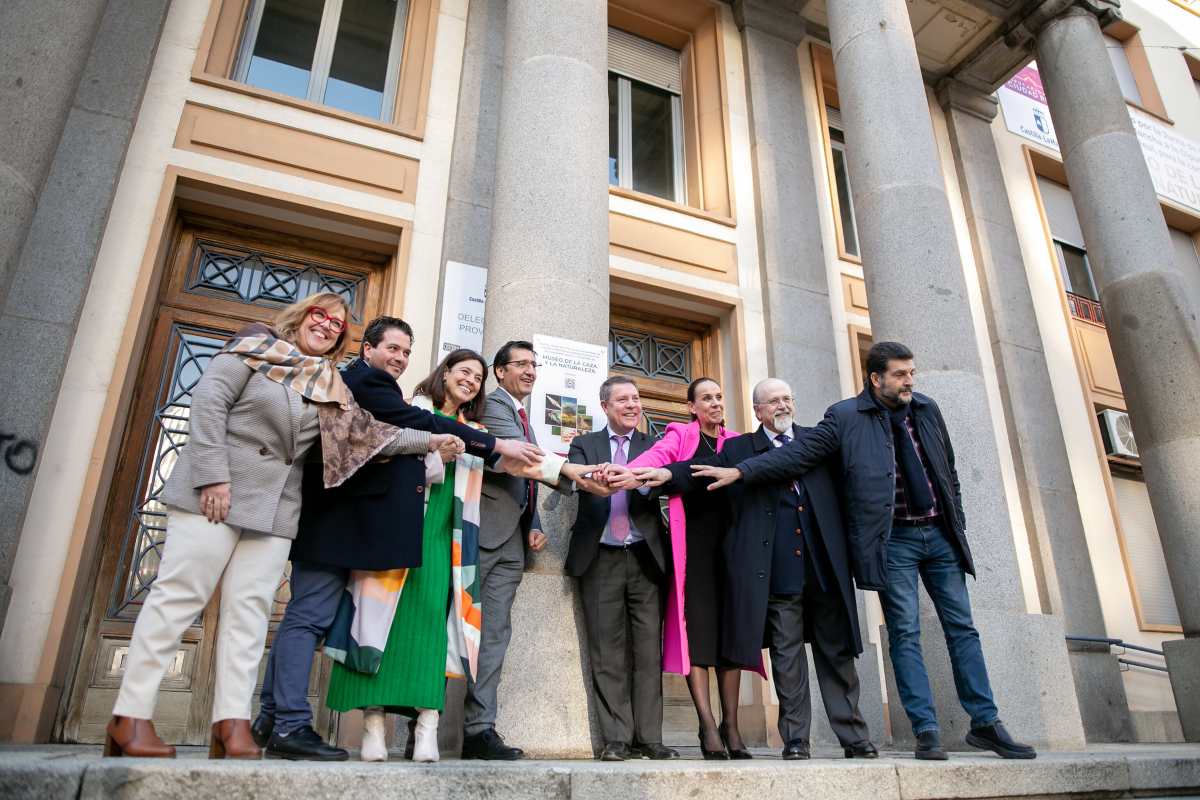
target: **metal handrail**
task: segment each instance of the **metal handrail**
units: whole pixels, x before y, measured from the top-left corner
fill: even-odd
[[[1073,641],[1093,643],[1102,643],[1127,649],[1149,653],[1161,657],[1165,657],[1163,651],[1139,645],[1127,643],[1123,639],[1104,637],[1092,637],[1067,635],[1065,638],[1069,641]],[[1149,668],[1166,670],[1165,668],[1153,667],[1147,667]],[[1140,663],[1132,662],[1139,666],[1143,666]]]
[[[1153,665],[1138,661],[1118,657],[1117,662],[1130,666],[1168,673],[1169,671],[1167,667],[1163,666]]]

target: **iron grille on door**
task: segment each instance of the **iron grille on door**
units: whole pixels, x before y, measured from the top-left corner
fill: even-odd
[[[614,327],[610,329],[609,342],[609,356],[610,366],[633,370],[647,377],[688,384],[691,379],[691,343],[667,340],[649,332],[628,330]]]

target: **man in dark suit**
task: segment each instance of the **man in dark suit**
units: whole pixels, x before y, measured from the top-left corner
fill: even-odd
[[[421,566],[425,481],[423,459],[413,456],[400,456],[367,464],[337,489],[324,489],[319,459],[306,465],[298,536],[292,547],[291,599],[272,645],[261,694],[261,710],[251,729],[258,743],[266,746],[266,757],[319,760],[345,760],[347,751],[326,744],[314,730],[307,692],[314,650],[332,623],[351,569],[382,570]],[[412,330],[404,320],[387,316],[375,319],[365,328],[360,357],[343,371],[343,380],[359,405],[381,421],[400,427],[434,432],[434,445],[450,453],[467,451],[495,462],[500,455],[508,469],[537,461],[539,450],[525,443],[499,440],[490,434],[409,405],[396,381],[407,367],[413,340]]]
[[[500,676],[511,635],[511,610],[526,564],[526,547],[537,553],[547,543],[540,520],[537,482],[490,469],[484,474],[480,512],[480,595],[484,610],[476,679],[469,686],[464,711],[464,736],[461,755],[464,759],[513,760],[523,757],[522,749],[507,745],[495,729]],[[491,366],[500,386],[489,394],[481,422],[497,439],[536,446],[536,438],[524,405],[534,386],[538,366],[531,342],[511,340],[500,348]],[[574,491],[574,484],[564,476],[554,488],[567,493]],[[583,480],[584,487],[594,492],[598,484]]]
[[[642,492],[617,490],[609,496],[581,494],[565,566],[567,574],[579,578],[579,588],[584,614],[596,707],[605,743],[600,760],[621,761],[634,757],[665,759],[677,757],[677,752],[662,745],[663,700],[661,659],[662,591],[667,566],[658,500]],[[635,428],[643,416],[640,397],[633,379],[613,375],[601,385],[599,397],[608,422],[605,429],[573,439],[568,458],[577,464],[625,464],[649,448],[654,440]]]
[[[722,643],[722,657],[751,669],[758,665],[764,645],[770,648],[773,675],[780,704],[778,726],[784,744],[783,759],[808,759],[811,707],[805,642],[809,641],[826,714],[847,758],[874,758],[878,755],[858,708],[859,682],[854,662],[862,647],[848,553],[837,493],[828,469],[822,465],[797,479],[746,487],[738,483],[726,490],[732,514],[731,527],[724,544],[727,567],[727,596],[723,629],[732,633]],[[674,464],[663,470],[634,470],[634,475],[655,484],[665,481],[664,491],[673,494],[708,485],[709,480],[692,476],[691,464],[732,465],[790,442],[806,430],[794,423],[794,401],[787,383],[769,378],[756,385],[752,397],[759,429],[726,442],[718,456]]]

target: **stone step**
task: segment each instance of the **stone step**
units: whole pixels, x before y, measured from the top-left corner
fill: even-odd
[[[177,760],[102,759],[95,746],[0,747],[0,798],[120,798],[124,800],[233,800],[237,798],[328,798],[332,800],[376,800],[393,797],[455,798],[531,797],[570,800],[625,798],[706,800],[810,798],[848,800],[943,800],[954,798],[1139,797],[1200,795],[1200,745],[1129,746],[1094,747],[1083,753],[1049,753],[1031,761],[1005,761],[991,756],[952,756],[948,762],[917,762],[909,754],[887,753],[877,761],[847,761],[834,751],[819,750],[810,762],[785,762],[766,750],[750,762],[703,762],[693,747],[680,760],[668,762],[637,761],[613,764],[584,761],[466,762],[419,765],[397,760],[385,764],[260,761],[254,762],[208,761],[202,748],[184,748]]]

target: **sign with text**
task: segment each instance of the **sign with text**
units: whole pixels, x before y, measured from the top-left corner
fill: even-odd
[[[1148,114],[1132,107],[1128,111],[1156,191],[1161,198],[1200,213],[1200,144],[1177,133]],[[1031,63],[1011,78],[997,93],[1007,130],[1054,151],[1059,149],[1041,79],[1035,64]]]
[[[487,269],[452,261],[446,263],[438,353],[435,358],[439,360],[455,349],[468,348],[478,352],[482,351]]]
[[[607,424],[599,402],[599,388],[607,376],[608,347],[537,334],[532,339],[540,367],[533,395],[530,399],[531,419],[539,445],[544,449],[564,455],[568,452],[570,439],[575,435],[589,433]]]

